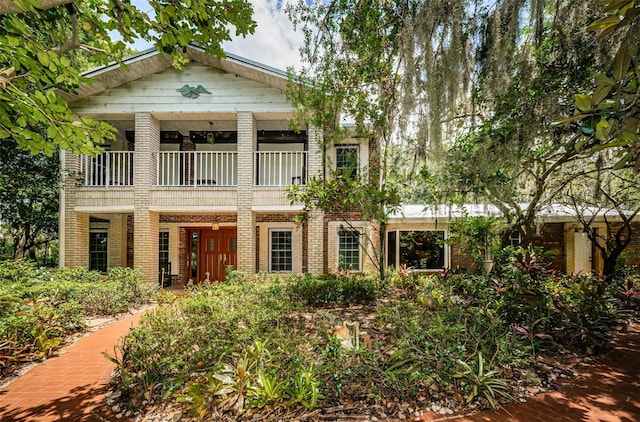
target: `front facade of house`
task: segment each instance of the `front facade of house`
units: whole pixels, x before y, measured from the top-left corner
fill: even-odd
[[[264,272],[322,273],[342,262],[350,268],[362,271],[368,268],[355,233],[320,213],[312,213],[309,221],[298,227],[292,220],[302,207],[290,204],[286,197],[286,185],[304,185],[308,177],[322,174],[322,131],[311,126],[294,133],[288,126],[294,110],[286,97],[287,74],[235,56],[220,61],[207,56],[194,46],[184,54],[191,61],[181,70],[173,69],[171,58],[154,50],[141,53],[127,60],[128,73],[114,65],[89,72],[95,83],[80,88],[76,95],[63,94],[76,114],[108,122],[117,128],[117,139],[105,147],[105,152],[95,157],[62,153],[63,166],[68,174],[62,194],[60,218],[61,265],[85,267],[101,271],[114,266],[128,266],[142,270],[147,280],[152,281],[159,277],[181,283],[224,280],[228,266],[251,273]],[[357,154],[359,167],[368,161],[366,141],[354,139],[342,145],[325,147],[337,165],[354,165],[345,158]],[[370,230],[371,225],[354,215],[356,230]]]
[[[364,170],[375,160],[366,140],[352,138],[339,145],[324,145],[321,129],[307,126],[295,133],[288,124],[295,114],[286,96],[287,74],[230,54],[225,60],[213,59],[194,46],[183,54],[191,61],[179,71],[172,67],[172,57],[150,50],[127,59],[128,73],[116,65],[93,70],[88,75],[95,83],[79,88],[76,94],[62,94],[76,114],[105,121],[117,128],[117,139],[105,146],[105,152],[95,157],[62,152],[61,158],[66,177],[60,208],[60,266],[80,266],[101,271],[118,265],[141,269],[146,280],[179,283],[224,280],[228,266],[250,273],[324,273],[341,267],[356,271],[375,271],[373,247],[361,240],[376,237],[376,225],[364,220],[359,212],[348,213],[348,227],[341,216],[314,212],[306,223],[297,227],[292,218],[303,208],[286,200],[287,185],[304,185],[310,176],[325,176],[329,170],[340,168],[353,172],[353,165]],[[405,265],[416,270],[471,269],[474,263],[456,248],[445,245],[451,219],[456,217],[449,212],[430,212],[422,206],[406,206],[390,220],[386,233],[385,264],[394,267]],[[554,268],[569,273],[585,273],[602,268],[597,255],[572,218],[551,213],[540,221],[540,245],[555,252]],[[323,169],[323,151],[330,166]]]

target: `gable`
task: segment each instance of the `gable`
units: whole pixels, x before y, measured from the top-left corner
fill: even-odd
[[[105,89],[90,96],[73,101],[70,105],[75,112],[80,114],[129,113],[148,112],[152,113],[173,112],[187,113],[243,111],[291,111],[292,107],[283,89],[275,87],[202,63],[191,61],[180,70],[170,67],[115,87]],[[200,86],[211,94],[203,93],[196,98],[185,96],[179,91],[185,86],[194,88]]]

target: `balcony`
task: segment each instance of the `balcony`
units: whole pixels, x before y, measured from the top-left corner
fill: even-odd
[[[170,188],[235,188],[238,183],[238,152],[163,152],[154,152],[157,179],[154,186]],[[307,155],[305,151],[263,151],[254,153],[254,179],[252,183],[254,187],[276,188],[294,184],[301,185],[306,184]],[[118,152],[106,152],[95,157],[79,155],[78,185],[88,187],[133,186],[134,152],[116,151]]]
[[[307,154],[303,151],[270,151],[268,152],[255,152],[254,164],[255,186],[276,187],[282,187],[290,185],[302,185],[306,184]]]
[[[237,173],[238,165],[236,152],[158,152],[157,157],[157,171],[158,179],[156,185],[170,187],[226,187],[237,186]]]
[[[82,186],[108,187],[111,186],[133,186],[133,152],[125,151],[118,151],[116,152],[106,152],[94,157],[83,155],[79,156],[79,161],[78,184]]]

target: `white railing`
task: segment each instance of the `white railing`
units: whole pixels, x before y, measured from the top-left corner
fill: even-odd
[[[302,185],[306,184],[306,152],[282,151],[277,152],[255,152],[255,186],[285,186],[295,184]]]
[[[83,155],[79,156],[79,169],[78,179],[80,185],[85,186],[133,186],[133,152],[127,151],[108,151],[94,157]]]
[[[237,152],[159,152],[157,158],[157,186],[237,186]]]

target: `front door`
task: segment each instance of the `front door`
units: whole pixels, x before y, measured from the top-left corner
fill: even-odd
[[[219,230],[205,229],[192,229],[189,231],[191,244],[191,251],[190,258],[187,263],[187,274],[191,274],[191,277],[194,283],[205,281],[224,281],[226,277],[226,270],[228,266],[236,268],[237,233],[236,228],[220,228]]]

